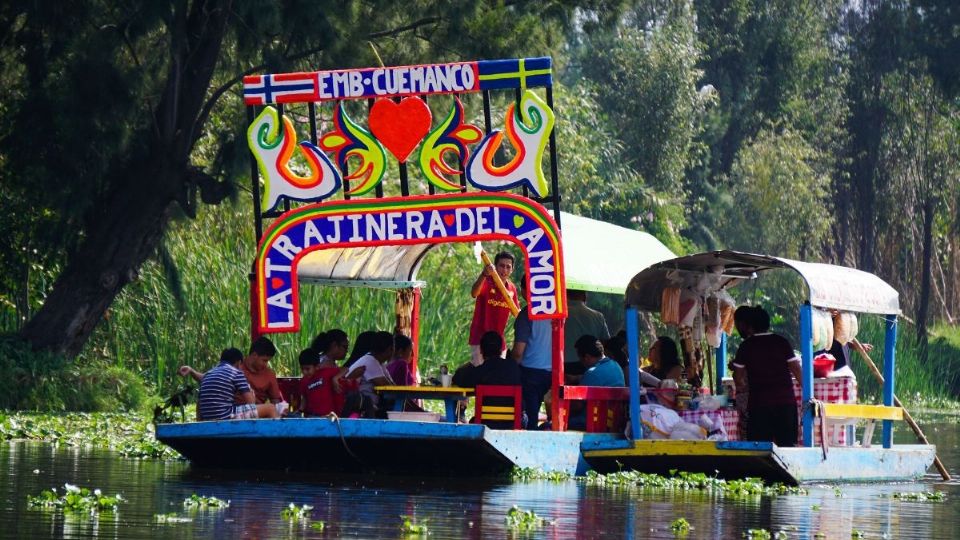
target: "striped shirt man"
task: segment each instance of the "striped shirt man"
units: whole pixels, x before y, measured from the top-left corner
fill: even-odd
[[[251,389],[242,371],[226,362],[220,362],[217,366],[206,373],[201,380],[199,391],[199,396],[197,408],[199,420],[220,420],[229,419],[234,412],[234,396],[239,393],[249,392]]]

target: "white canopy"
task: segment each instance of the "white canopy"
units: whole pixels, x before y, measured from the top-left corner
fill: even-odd
[[[665,287],[689,286],[707,279],[718,285],[732,286],[744,279],[750,279],[758,272],[779,268],[788,268],[797,272],[808,286],[810,303],[815,307],[862,313],[885,314],[893,315],[900,313],[898,294],[894,288],[875,275],[852,268],[827,264],[802,262],[784,258],[730,251],[715,251],[696,254],[663,261],[648,267],[633,277],[626,292],[626,303],[648,311],[660,310],[662,292]]]
[[[670,250],[650,234],[567,213],[561,212],[561,232],[567,288],[597,292],[623,294],[636,269],[646,267],[675,256]],[[425,255],[434,245],[414,245],[318,250],[305,255],[300,261],[297,268],[298,277],[303,282],[334,284],[344,286],[376,286],[394,288],[422,286],[423,282],[417,281],[417,273]]]

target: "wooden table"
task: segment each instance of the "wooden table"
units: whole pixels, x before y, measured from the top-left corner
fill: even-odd
[[[408,399],[442,400],[445,404],[445,421],[453,423],[458,422],[457,407],[457,402],[474,394],[474,388],[430,386],[375,386],[375,390],[381,397],[394,400],[393,410],[402,412],[404,402]]]

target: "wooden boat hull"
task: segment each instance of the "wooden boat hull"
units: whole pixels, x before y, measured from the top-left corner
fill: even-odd
[[[405,473],[488,475],[506,472],[515,467],[531,467],[582,475],[588,468],[581,455],[580,446],[583,441],[614,441],[616,435],[569,432],[494,430],[482,425],[380,420],[308,418],[273,420],[240,420],[157,425],[157,439],[178,451],[198,467],[226,468],[322,470],[371,470]]]
[[[888,449],[881,448],[837,447],[829,448],[825,459],[821,448],[781,448],[770,443],[656,440],[610,442],[602,441],[585,441],[582,447],[584,458],[590,466],[599,472],[631,470],[668,475],[671,470],[699,472],[724,478],[738,478],[753,477],[792,484],[815,482],[874,482],[915,480],[921,478],[933,462],[935,447],[931,445],[898,445]]]

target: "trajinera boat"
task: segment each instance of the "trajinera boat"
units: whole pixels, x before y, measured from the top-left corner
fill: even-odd
[[[678,258],[649,234],[561,212],[550,58],[527,58],[409,66],[255,75],[244,78],[257,250],[250,275],[251,336],[300,331],[299,285],[397,289],[398,329],[414,341],[412,368],[416,371],[422,282],[416,276],[425,255],[439,244],[506,240],[523,254],[530,320],[550,320],[552,331],[551,430],[496,429],[473,423],[327,417],[158,423],[157,438],[180,452],[196,466],[224,468],[318,468],[479,475],[496,474],[517,466],[579,474],[623,468],[660,472],[677,469],[796,482],[815,480],[898,480],[921,476],[935,457],[932,445],[892,445],[892,422],[903,414],[893,403],[897,293],[877,277],[848,268],[733,252],[714,252]],[[884,405],[803,408],[802,447],[784,448],[761,442],[644,439],[637,309],[658,311],[664,287],[690,287],[706,275],[715,287],[697,291],[703,298],[775,267],[793,269],[807,282],[809,294],[800,308],[804,403],[813,403],[812,320],[816,308],[881,314],[887,321],[887,342],[884,348]],[[602,388],[564,385],[563,347],[568,288],[625,296],[629,351],[628,388]],[[864,418],[883,421],[882,445],[814,447],[815,409],[824,418]],[[567,430],[570,403],[584,401],[589,415],[587,432]],[[428,387],[407,390],[452,401],[474,392]],[[504,130],[495,129],[490,111],[500,93],[512,98],[504,113]],[[462,99],[484,107],[484,128],[468,124]],[[726,339],[715,350],[714,392],[719,392],[725,361]],[[294,120],[306,125],[309,140],[299,141]],[[384,190],[388,169],[396,171],[396,185]],[[503,158],[504,131],[512,150]],[[521,405],[515,402],[508,415],[519,415]],[[431,108],[447,112],[435,121]]]

